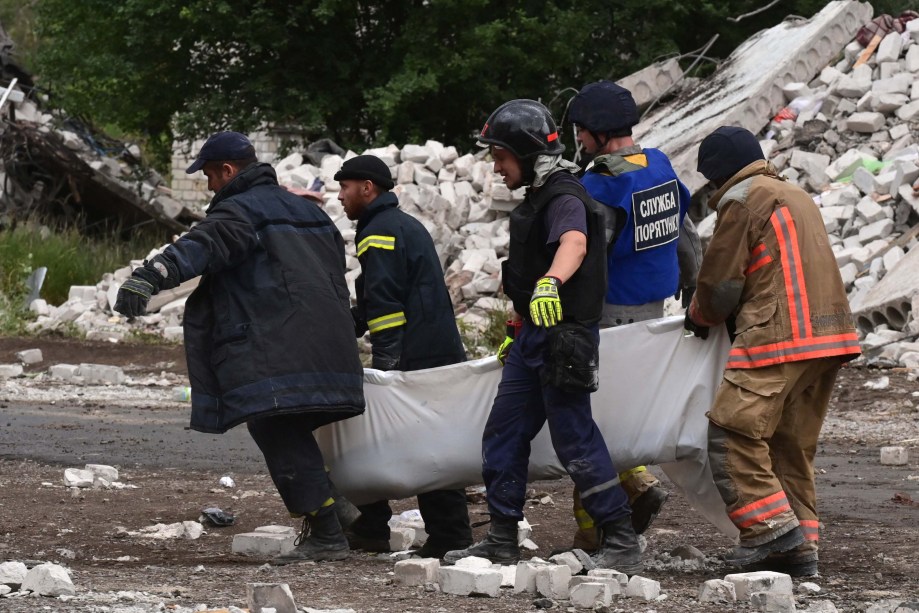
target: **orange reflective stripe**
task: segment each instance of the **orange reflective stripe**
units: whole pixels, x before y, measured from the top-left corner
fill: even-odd
[[[857,333],[848,333],[799,339],[746,348],[740,347],[731,349],[726,368],[756,368],[780,363],[825,357],[854,354],[860,354],[860,348]]]
[[[815,541],[819,540],[819,521],[815,520],[800,520],[799,523],[806,540]]]
[[[779,207],[769,219],[777,236],[784,277],[786,296],[788,303],[793,338],[805,338],[812,334],[809,309],[800,253],[798,247],[796,228],[787,207]]]
[[[748,276],[760,268],[773,261],[771,255],[765,253],[766,249],[766,245],[760,242],[751,252],[751,261],[744,274]]]
[[[786,511],[790,511],[790,506],[783,491],[780,491],[767,497],[754,502],[747,505],[730,513],[729,517],[737,527],[742,529],[771,518]]]
[[[557,132],[553,132],[547,136],[547,141],[550,142],[554,141],[558,139],[558,134]]]

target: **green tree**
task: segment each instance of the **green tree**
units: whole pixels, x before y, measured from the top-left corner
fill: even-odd
[[[725,18],[756,9],[763,2],[751,0],[680,2],[666,0],[400,0],[355,2],[348,0],[80,0],[41,0],[37,6],[40,42],[38,57],[42,80],[63,107],[167,145],[173,135],[189,138],[228,128],[246,131],[266,123],[300,128],[306,141],[325,136],[351,147],[436,138],[463,146],[494,107],[509,98],[528,97],[550,102],[559,116],[567,98],[558,93],[597,78],[619,78],[661,57],[700,48],[716,31],[722,34],[718,47],[708,53],[724,56],[752,32],[774,24],[791,11],[809,15],[822,6],[816,0],[789,0],[753,18],[733,24]]]

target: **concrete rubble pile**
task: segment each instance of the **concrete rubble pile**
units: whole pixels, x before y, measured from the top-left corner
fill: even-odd
[[[858,63],[864,49],[851,38],[870,17],[870,9],[858,2],[831,2],[821,13],[804,23],[784,23],[757,35],[734,53],[690,100],[660,107],[635,130],[641,144],[659,147],[673,156],[683,181],[692,186],[700,179],[686,161],[696,153],[685,137],[664,138],[680,127],[680,133],[714,129],[719,123],[739,123],[762,135],[762,146],[770,162],[788,179],[810,192],[821,209],[863,339],[866,358],[881,365],[919,368],[919,261],[919,250],[912,250],[919,232],[919,138],[919,20],[908,22],[906,32],[888,34],[868,60]],[[483,154],[460,154],[455,147],[430,142],[365,150],[382,158],[390,168],[402,208],[422,222],[433,237],[458,316],[472,332],[484,330],[490,320],[490,312],[507,308],[500,292],[500,266],[508,247],[508,212],[522,200],[523,190],[509,191]],[[69,301],[55,308],[36,300],[31,307],[39,316],[32,329],[54,328],[71,322],[91,338],[118,341],[134,329],[180,340],[184,300],[194,284],[153,300],[153,313],[129,322],[111,311],[118,287],[141,260],[105,276],[96,286],[72,287]],[[317,179],[323,183],[323,206],[342,233],[347,246],[347,280],[354,296],[354,282],[360,271],[355,252],[355,223],[347,219],[337,198],[340,186],[332,179],[343,161],[357,154],[349,151],[344,156],[326,155],[317,166],[306,162],[297,152],[274,163],[281,185],[310,190]],[[788,47],[795,56],[777,59],[768,83],[748,82],[746,57],[759,52],[774,54]],[[738,109],[736,118],[727,111],[722,122],[711,111],[712,106],[729,102]],[[712,234],[714,215],[699,222],[703,240]],[[741,85],[749,92],[744,99],[729,99]],[[727,92],[720,100],[708,91],[718,85]],[[696,104],[696,98],[705,98],[706,106]]]

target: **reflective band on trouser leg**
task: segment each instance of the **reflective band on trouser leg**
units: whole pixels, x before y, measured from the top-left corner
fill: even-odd
[[[359,242],[357,248],[357,257],[359,257],[370,248],[376,248],[393,251],[395,247],[395,237],[391,236],[373,235],[366,237]]]
[[[790,511],[791,509],[786,496],[782,490],[771,495],[744,506],[730,513],[729,516],[733,523],[740,529],[747,528],[755,524],[763,522],[782,513]]]
[[[629,478],[639,473],[647,471],[646,466],[639,466],[632,469],[625,471],[619,473],[619,478],[621,482],[625,481]]]
[[[373,333],[398,326],[405,325],[407,321],[404,312],[397,312],[378,317],[368,321],[368,328],[370,333]]]
[[[334,504],[334,499],[330,497],[322,504],[320,508],[325,508],[330,506]],[[317,515],[320,509],[319,509],[309,512],[309,515],[313,516]]]
[[[620,484],[620,480],[617,474],[617,477],[604,483],[598,485],[581,492],[581,498],[583,499],[593,495],[612,488]]]
[[[798,520],[806,541],[819,541],[819,520]]]

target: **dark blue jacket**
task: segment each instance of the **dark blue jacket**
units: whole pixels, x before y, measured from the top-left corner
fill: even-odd
[[[374,368],[409,371],[446,365],[465,361],[465,353],[455,320],[452,304],[444,280],[444,274],[430,234],[418,220],[398,209],[398,198],[392,192],[384,192],[371,203],[358,220],[356,242],[362,273],[356,281],[357,303],[357,319],[366,323],[371,335]]]
[[[252,417],[295,412],[315,412],[328,423],[363,413],[364,403],[362,374],[349,308],[349,294],[344,277],[344,248],[341,236],[329,218],[318,206],[279,187],[274,170],[267,164],[258,164],[245,169],[213,197],[206,218],[164,251],[163,256],[177,267],[181,281],[202,275],[201,282],[185,304],[184,337],[192,395],[191,428],[205,432],[222,432]]]

